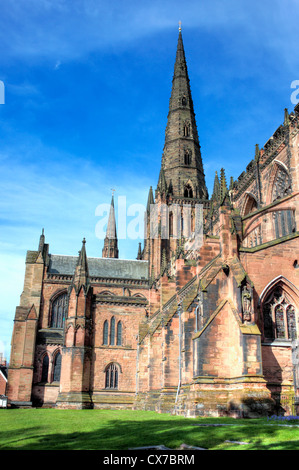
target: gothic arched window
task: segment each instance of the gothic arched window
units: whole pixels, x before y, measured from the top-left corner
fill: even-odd
[[[112,363],[106,368],[105,373],[105,388],[108,389],[118,389],[118,376],[119,374],[118,367],[116,364]]]
[[[190,185],[191,184],[187,184],[185,187],[184,192],[184,197],[191,198],[193,198],[193,191]]]
[[[67,315],[67,293],[63,293],[56,298],[55,299],[52,303],[51,312],[51,319],[50,326],[54,328],[63,328],[64,324],[64,321]]]
[[[43,358],[42,365],[41,382],[45,382],[44,383],[48,382],[48,377],[49,363],[49,359],[48,354],[44,354],[46,355]]]
[[[54,361],[53,374],[53,382],[58,382],[60,381],[61,367],[61,358],[62,360],[61,354],[62,353],[58,352],[55,357]]]
[[[190,123],[187,121],[184,123],[183,132],[184,137],[186,137],[190,136]]]
[[[285,169],[281,166],[279,164],[279,167],[276,174],[273,187],[272,197],[272,201],[279,199],[284,197],[290,193],[290,182],[289,175]]]
[[[119,346],[123,345],[122,344],[122,323],[120,320],[117,325],[117,343],[115,343]]]
[[[257,202],[254,196],[247,193],[246,200],[243,211],[243,216],[245,216],[254,211],[257,210],[258,206]]]
[[[108,322],[109,321],[105,320],[103,328],[103,345],[108,345]]]
[[[191,166],[191,151],[187,149],[184,154],[184,164],[189,166],[190,164]]]
[[[114,345],[115,343],[115,318],[113,317],[111,318],[110,327],[110,345]]]
[[[281,287],[276,287],[268,296],[263,305],[264,333],[265,338],[270,339],[288,339],[293,340],[297,338],[296,319],[295,308]]]

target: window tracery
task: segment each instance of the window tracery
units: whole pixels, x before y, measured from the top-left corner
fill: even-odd
[[[276,175],[273,187],[272,198],[272,203],[276,200],[284,197],[290,193],[290,183],[289,176],[286,170],[284,170],[280,165],[279,167],[276,174]]]
[[[118,379],[119,373],[117,365],[114,363],[112,363],[106,368],[105,373],[105,388],[108,389],[118,389]]]
[[[65,319],[67,315],[68,299],[67,293],[66,292],[60,295],[53,301],[51,309],[51,319],[50,326],[53,328],[63,328]]]
[[[277,287],[267,298],[263,305],[264,337],[270,339],[288,339],[293,340],[297,338],[296,317],[295,308],[281,287]]]

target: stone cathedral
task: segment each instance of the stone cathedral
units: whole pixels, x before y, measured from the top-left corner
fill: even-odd
[[[27,252],[24,286],[15,314],[8,379],[7,393],[10,407],[35,406],[82,409],[141,409],[191,416],[222,416],[249,417],[276,413],[295,414],[299,391],[298,357],[299,301],[299,104],[290,114],[286,108],[282,114],[282,122],[262,148],[253,145],[253,157],[237,180],[227,181],[223,167],[215,173],[213,193],[208,195],[181,31],[179,32],[164,146],[156,189],[150,188],[145,219],[144,243],[138,245],[136,260],[122,260],[119,255],[113,196],[101,258],[88,257],[88,243],[79,241],[79,255],[67,256],[52,254],[43,232],[35,250]],[[197,205],[202,208],[202,241],[196,244],[195,215]],[[177,236],[178,225],[183,226],[187,206],[191,229],[190,234]],[[158,216],[152,237],[150,209],[156,208]],[[167,237],[161,235],[165,213],[169,229]]]

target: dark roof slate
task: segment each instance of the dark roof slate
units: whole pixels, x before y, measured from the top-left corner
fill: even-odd
[[[88,268],[90,277],[97,277],[112,278],[144,280],[148,280],[148,262],[143,260],[126,260],[111,258],[88,258]],[[66,275],[73,275],[79,258],[75,256],[57,255],[49,254],[49,265],[48,272]]]

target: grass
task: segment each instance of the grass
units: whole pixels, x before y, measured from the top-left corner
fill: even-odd
[[[257,419],[250,420],[227,418],[202,418],[190,419],[147,411],[76,410],[34,409],[0,409],[0,450],[126,450],[130,448],[153,445],[162,445],[175,450],[183,443],[212,450],[299,450],[299,432],[298,421],[296,426],[283,426],[277,420]],[[199,424],[212,424],[214,423],[227,424],[220,427],[197,426]],[[240,441],[248,443],[245,446],[224,441]]]

